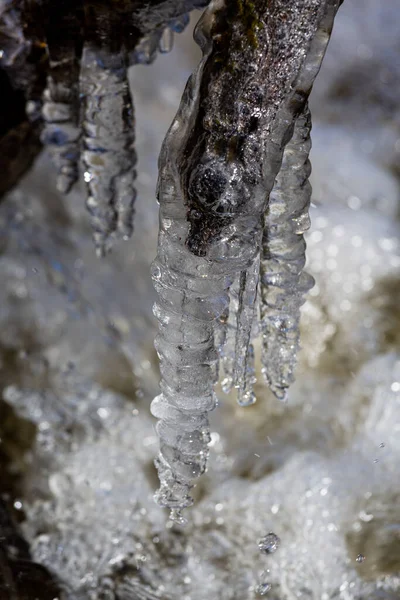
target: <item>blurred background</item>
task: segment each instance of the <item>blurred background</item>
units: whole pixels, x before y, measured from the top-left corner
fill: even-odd
[[[311,97],[313,124],[311,229],[308,234],[308,270],[317,280],[302,313],[302,346],[296,382],[284,407],[261,384],[257,384],[257,405],[244,409],[219,391],[220,405],[211,416],[212,434],[210,468],[195,490],[196,506],[188,511],[189,523],[184,530],[172,525],[151,497],[158,483],[153,463],[158,447],[149,405],[158,390],[159,372],[153,343],[156,327],[151,308],[155,297],[148,269],[157,249],[158,213],[155,192],[160,145],[177,109],[187,78],[199,61],[200,52],[192,39],[192,29],[200,14],[193,13],[189,28],[176,38],[174,50],[151,65],[131,69],[131,87],[137,116],[138,192],[133,240],[115,245],[113,252],[101,261],[95,255],[81,182],[66,198],[56,192],[55,174],[45,151],[0,205],[0,471],[1,514],[10,511],[20,531],[4,535],[0,541],[0,599],[52,600],[57,597],[84,600],[245,600],[259,597],[258,586],[266,583],[265,596],[277,600],[392,600],[400,598],[400,310],[399,198],[400,156],[400,0],[345,0],[338,14],[329,48]],[[257,541],[271,530],[281,538],[279,550],[272,555],[260,554]],[[4,585],[22,571],[23,588]],[[48,570],[28,569],[29,560]]]

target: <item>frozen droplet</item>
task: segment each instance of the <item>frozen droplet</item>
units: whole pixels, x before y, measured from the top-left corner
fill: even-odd
[[[257,594],[262,596],[267,594],[271,589],[272,587],[270,583],[268,582],[263,582],[258,585],[256,589]]]
[[[258,542],[258,546],[261,552],[268,554],[275,553],[278,548],[280,544],[280,538],[274,533],[270,532]]]
[[[381,449],[385,447],[385,445],[383,442],[379,444],[379,448],[381,448]]]
[[[365,560],[365,556],[362,554],[358,554],[356,558],[356,562],[359,563],[363,563]]]
[[[187,524],[187,520],[184,518],[180,509],[171,509],[169,517],[170,521],[183,526]]]

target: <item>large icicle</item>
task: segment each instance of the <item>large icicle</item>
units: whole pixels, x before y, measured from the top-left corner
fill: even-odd
[[[287,389],[293,381],[299,342],[300,307],[305,302],[305,294],[313,286],[313,278],[303,271],[306,245],[303,234],[309,227],[309,208],[311,196],[311,186],[308,180],[311,170],[309,155],[311,147],[311,116],[307,105],[303,113],[297,118],[292,138],[285,149],[281,168],[270,196],[268,207],[265,214],[261,267],[261,322],[263,347],[262,356],[263,374],[270,388],[279,399],[285,399]]]
[[[294,121],[302,111],[321,62],[339,0],[255,0],[215,0],[205,12],[196,30],[196,40],[202,48],[204,56],[199,68],[189,81],[176,117],[165,139],[159,162],[160,171],[158,193],[160,205],[160,230],[157,257],[153,265],[153,279],[159,298],[154,310],[161,328],[156,343],[161,369],[161,394],[152,403],[152,412],[159,419],[160,455],[156,462],[161,483],[157,498],[158,502],[174,511],[173,517],[180,520],[180,510],[193,502],[190,493],[196,479],[206,468],[209,435],[208,412],[215,407],[214,386],[220,347],[224,335],[220,321],[226,319],[230,289],[233,297],[232,281],[238,281],[236,318],[240,330],[235,335],[235,348],[242,354],[235,361],[234,381],[241,387],[242,398],[251,399],[251,348],[249,344],[257,283],[257,267],[265,206],[281,164],[284,146],[292,135]]]

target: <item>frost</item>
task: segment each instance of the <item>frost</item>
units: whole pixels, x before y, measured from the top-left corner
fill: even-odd
[[[157,257],[153,264],[152,276],[159,299],[154,308],[161,328],[156,342],[161,372],[161,395],[153,402],[152,411],[159,419],[160,455],[156,462],[161,484],[156,497],[159,504],[177,511],[193,503],[190,492],[195,480],[206,470],[209,438],[208,412],[215,407],[213,387],[219,374],[218,361],[222,358],[224,391],[238,388],[238,402],[243,405],[254,404],[254,353],[250,336],[258,329],[253,324],[256,307],[261,254],[261,327],[265,345],[263,360],[269,385],[276,395],[281,397],[292,380],[298,342],[299,308],[311,279],[300,273],[304,263],[304,242],[301,235],[308,224],[309,186],[308,182],[309,118],[305,103],[320,65],[339,2],[335,0],[285,3],[277,0],[268,4],[257,2],[249,6],[253,26],[249,33],[247,20],[221,2],[215,2],[206,10],[194,35],[203,52],[203,61],[188,82],[178,113],[165,139],[159,162],[158,198],[160,203],[160,227]],[[283,157],[284,146],[292,136]]]

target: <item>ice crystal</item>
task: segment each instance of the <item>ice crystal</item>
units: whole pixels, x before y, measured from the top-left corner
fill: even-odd
[[[270,388],[281,397],[293,377],[298,335],[299,307],[311,280],[300,273],[304,263],[304,242],[301,235],[307,227],[309,195],[309,117],[306,100],[322,60],[339,0],[296,0],[289,5],[281,0],[251,3],[244,19],[241,3],[226,3],[221,0],[213,2],[205,12],[194,35],[203,52],[203,60],[188,82],[180,107],[164,142],[159,161],[160,230],[157,256],[153,264],[152,275],[159,298],[154,308],[160,325],[156,348],[160,359],[161,393],[152,404],[152,413],[159,418],[160,455],[156,462],[161,484],[156,498],[161,505],[176,510],[189,506],[193,501],[189,493],[195,481],[206,469],[209,437],[208,412],[216,406],[213,387],[217,379],[219,358],[223,363],[223,389],[229,391],[236,386],[240,405],[254,403],[254,359],[251,339],[256,308],[261,256],[261,296],[262,330],[265,344],[263,359]]]

